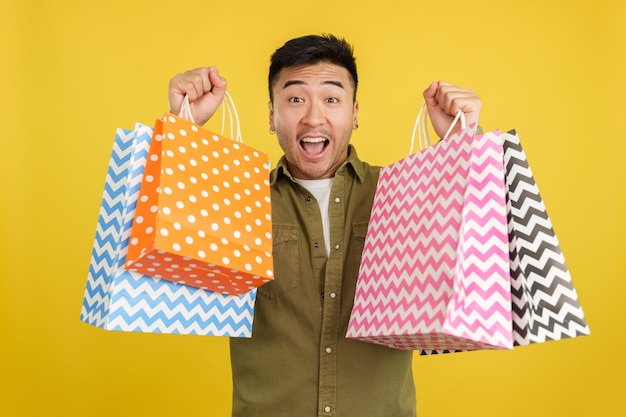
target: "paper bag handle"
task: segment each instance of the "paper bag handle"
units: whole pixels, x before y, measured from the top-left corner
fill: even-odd
[[[223,109],[222,114],[222,127],[221,132],[224,136],[225,116],[226,111],[228,111],[229,118],[230,136],[237,142],[243,143],[239,118],[238,113],[233,100],[230,94],[226,90],[224,100],[222,104]],[[233,121],[236,125],[236,132],[233,128]]]
[[[195,124],[195,121],[192,115],[190,108],[189,99],[187,95],[185,94],[183,101],[181,105],[180,111],[178,116],[183,119],[187,120]]]
[[[222,103],[222,121],[221,134],[224,135],[226,120],[226,113],[228,112],[230,135],[235,141],[243,143],[238,113],[235,106],[234,101],[229,93],[226,90],[224,99]],[[190,108],[189,98],[185,94],[180,110],[179,117],[195,123]]]
[[[415,121],[413,131],[411,137],[411,143],[409,153],[410,156],[413,152],[416,132],[417,132],[418,138],[419,150],[425,149],[427,147],[431,144],[427,123],[428,113],[425,101],[420,107],[417,117]],[[443,140],[447,139],[455,125],[460,119],[462,129],[466,128],[466,120],[463,111],[459,109],[449,128],[442,139]]]

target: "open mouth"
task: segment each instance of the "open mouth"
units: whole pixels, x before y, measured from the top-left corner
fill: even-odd
[[[325,138],[321,137],[305,137],[300,140],[300,145],[304,151],[308,154],[313,156],[322,154],[328,145],[329,144],[329,140]]]

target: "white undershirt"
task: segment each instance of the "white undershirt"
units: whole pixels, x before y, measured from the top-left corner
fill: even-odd
[[[325,248],[327,258],[329,257],[330,251],[330,230],[328,209],[331,189],[333,180],[333,178],[328,179],[312,180],[307,180],[295,179],[296,182],[308,190],[315,198],[318,203],[322,220]]]

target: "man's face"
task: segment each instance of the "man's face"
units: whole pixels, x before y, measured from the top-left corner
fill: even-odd
[[[269,103],[270,129],[275,130],[280,145],[285,154],[290,171],[294,177],[301,179],[323,179],[333,177],[337,169],[347,158],[347,151],[352,131],[357,122],[358,104],[353,98],[354,88],[351,76],[345,68],[326,62],[322,62],[317,64],[280,70],[277,80],[273,87],[273,101]]]

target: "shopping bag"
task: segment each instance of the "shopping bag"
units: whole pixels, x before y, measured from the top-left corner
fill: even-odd
[[[381,169],[358,276],[354,303],[347,331],[347,337],[401,349],[413,349],[425,352],[457,350],[494,349],[509,349],[513,348],[507,219],[503,167],[503,150],[498,131],[478,135],[474,124],[419,152]]]
[[[174,114],[168,113],[155,126],[155,139],[152,143],[134,221],[142,227],[133,228],[126,265],[126,269],[183,284],[229,294],[243,294],[273,279],[271,215],[268,156],[250,146],[206,129]]]
[[[510,250],[514,345],[519,346],[586,335],[590,332],[559,243],[520,141],[516,131],[512,130],[502,135],[506,176]]]
[[[252,291],[240,296],[228,295],[175,284],[171,282],[124,270],[130,232],[133,226],[133,218],[152,134],[152,127],[137,124],[134,130],[117,129],[105,185],[80,318],[83,322],[108,330],[160,333],[190,334],[241,337],[251,337],[252,323],[256,292]]]

